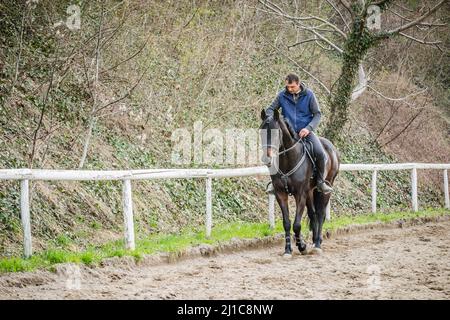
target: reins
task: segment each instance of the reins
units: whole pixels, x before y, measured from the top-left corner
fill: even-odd
[[[295,166],[290,170],[286,173],[283,172],[278,165],[277,169],[277,173],[280,174],[284,187],[286,191],[289,195],[293,195],[292,194],[289,190],[287,182],[288,178],[299,169],[305,160],[306,159],[306,155],[308,155],[309,159],[310,159],[313,166],[313,172],[315,171],[316,167],[315,168],[315,163],[312,156],[309,151],[303,139],[303,138],[296,139],[294,136],[293,138],[296,142],[290,147],[281,151],[277,152],[278,156],[283,155],[284,155],[288,152],[293,149],[301,142],[303,147],[303,152],[302,156]]]

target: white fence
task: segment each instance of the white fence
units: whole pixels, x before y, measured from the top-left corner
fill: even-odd
[[[131,180],[137,180],[202,178],[206,179],[206,216],[205,223],[207,236],[211,236],[212,220],[212,178],[218,178],[237,177],[263,175],[270,175],[267,166],[255,167],[232,169],[163,169],[103,171],[69,170],[7,169],[0,169],[0,180],[20,180],[21,189],[20,208],[24,239],[24,256],[29,258],[32,254],[32,248],[29,195],[29,180],[50,180],[65,181],[69,180],[84,181],[119,180],[123,181],[123,206],[125,241],[126,249],[135,250],[135,245]],[[411,170],[411,198],[413,211],[418,211],[417,175],[417,169],[439,169],[443,171],[445,207],[450,209],[448,182],[448,171],[450,164],[406,163],[400,164],[344,164],[340,165],[340,171],[372,171],[372,181],[371,185],[372,195],[372,212],[376,212],[377,205],[377,172],[384,170]],[[275,205],[275,195],[269,195],[268,212],[269,225],[273,228],[275,223],[274,213]],[[326,215],[329,219],[329,209]]]

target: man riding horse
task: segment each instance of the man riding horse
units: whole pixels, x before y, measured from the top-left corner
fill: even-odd
[[[274,111],[281,107],[283,116],[291,129],[298,133],[299,137],[312,144],[317,172],[316,171],[317,190],[326,194],[334,191],[324,180],[327,157],[327,155],[319,139],[314,132],[318,127],[321,117],[321,113],[320,108],[314,93],[311,89],[306,87],[304,83],[299,81],[299,77],[294,74],[288,74],[285,80],[285,89],[279,92],[271,105],[267,109],[265,114],[269,117],[273,117]],[[274,193],[274,188],[270,182],[267,192]]]

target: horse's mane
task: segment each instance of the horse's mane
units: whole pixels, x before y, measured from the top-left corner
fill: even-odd
[[[288,131],[293,139],[298,140],[299,138],[298,133],[293,129],[289,123],[284,117],[280,117],[280,121],[282,121],[285,125]]]

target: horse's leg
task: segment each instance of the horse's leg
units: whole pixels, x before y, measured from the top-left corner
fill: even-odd
[[[305,253],[306,251],[306,243],[303,241],[301,233],[301,221],[303,213],[306,203],[306,199],[305,195],[299,195],[297,194],[295,198],[296,200],[296,214],[294,222],[293,229],[295,237],[295,241],[298,248],[301,253]]]
[[[317,221],[316,219],[317,225],[317,232],[313,237],[314,246],[317,248],[321,248],[322,238],[322,230],[323,224],[325,220],[326,214],[326,208],[328,203],[330,199],[331,194],[327,194],[316,192],[315,195],[314,200],[314,204],[316,213]]]
[[[315,208],[314,203],[314,197],[313,192],[310,192],[306,201],[307,211],[307,212],[309,219],[309,228],[312,233],[313,242],[314,242],[315,236],[317,233],[317,225]]]
[[[326,211],[330,200],[331,194],[324,194],[323,197],[323,202],[321,203],[321,207],[320,212],[321,212],[320,216],[319,233],[320,244],[321,244],[323,240],[322,235],[322,228],[326,218]]]
[[[288,197],[287,193],[283,192],[276,192],[276,198],[282,212],[283,218],[283,225],[285,232],[285,255],[291,255],[292,253],[291,240],[290,232],[291,224],[289,217],[288,202]]]

